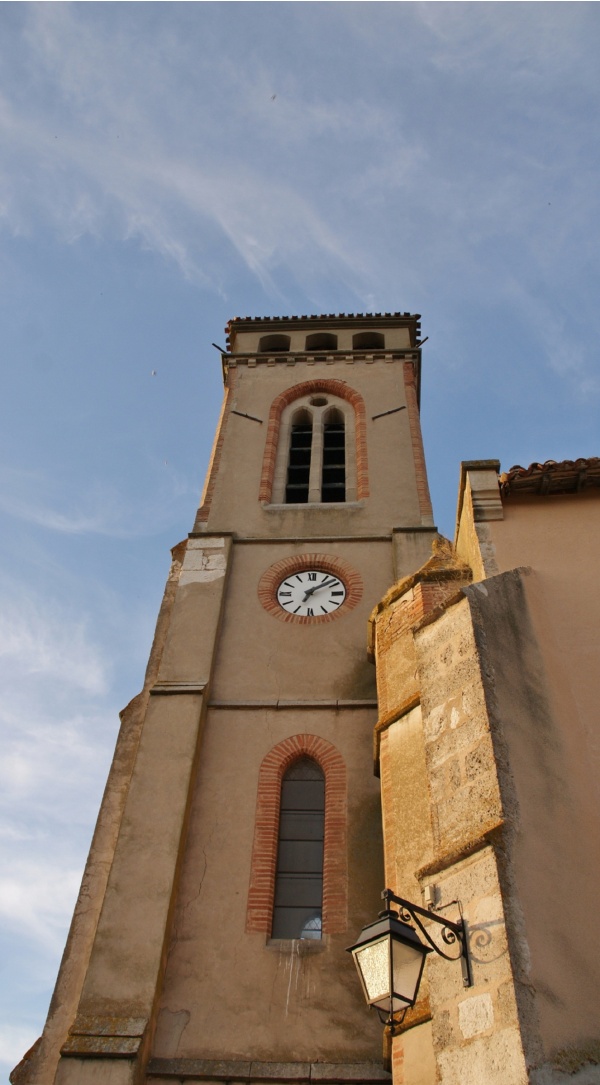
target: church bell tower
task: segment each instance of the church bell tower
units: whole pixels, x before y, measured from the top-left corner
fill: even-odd
[[[190,1082],[358,1083],[383,1081],[380,1024],[367,1015],[347,947],[378,907],[383,878],[379,787],[373,772],[372,735],[377,716],[374,669],[365,652],[368,614],[390,585],[428,560],[434,533],[419,423],[419,316],[396,314],[233,319],[222,358],[225,396],[202,501],[188,539],[175,547],[143,691],[125,708],[117,746],[44,1034],[13,1080],[32,1085],[177,1085]]]

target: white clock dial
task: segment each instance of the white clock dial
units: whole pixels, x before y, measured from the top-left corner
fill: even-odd
[[[347,589],[339,578],[322,570],[315,569],[296,572],[289,575],[280,583],[276,593],[278,602],[285,612],[303,617],[319,617],[336,611],[344,601]]]

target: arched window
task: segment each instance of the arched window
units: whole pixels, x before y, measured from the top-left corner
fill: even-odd
[[[318,333],[313,333],[307,336],[305,346],[307,351],[324,350],[337,350],[337,335],[330,333],[320,332]]]
[[[290,336],[282,334],[271,334],[260,338],[259,345],[259,353],[269,353],[288,352],[290,347]]]
[[[312,424],[308,493],[302,496],[299,503],[328,504],[335,501],[351,503],[363,500],[369,496],[368,483],[365,405],[361,395],[341,380],[317,378],[288,388],[273,401],[269,415],[259,493],[259,500],[266,505],[295,504],[295,500],[288,488],[289,470],[292,464],[292,448],[296,453],[296,439],[292,435],[292,427],[298,423],[297,412],[304,408]],[[328,468],[336,469],[326,472],[337,485],[328,488],[324,472],[324,459]]]
[[[272,495],[276,503],[295,504],[339,503],[356,500],[355,419],[352,405],[338,397],[317,394],[305,396],[289,405],[283,412]]]
[[[292,764],[283,777],[281,793],[276,878],[271,936],[277,939],[321,939],[323,899],[323,868],[325,801],[325,780],[323,772],[316,762],[307,757],[303,757]]]
[[[383,349],[385,346],[385,336],[381,333],[370,331],[363,332],[354,334],[352,342],[353,350],[368,349]]]
[[[311,840],[310,833],[305,843],[318,843],[323,852],[322,912],[319,916],[319,903],[307,908],[299,931],[318,933],[320,924],[323,936],[346,932],[348,927],[347,904],[348,883],[347,826],[347,776],[345,763],[336,747],[319,736],[308,734],[295,734],[283,740],[265,754],[259,770],[255,823],[245,931],[270,936],[281,927],[287,905],[281,897],[290,887],[284,883],[286,872],[277,862],[279,848],[283,846],[292,817],[283,817],[279,806],[287,808],[288,795],[282,796],[282,782],[288,779],[288,772],[308,765],[310,772],[321,772],[325,779],[325,810],[323,840]],[[279,884],[277,899],[278,915],[274,924],[275,886],[276,876]],[[310,806],[307,814],[319,814],[321,807]],[[288,812],[296,817],[297,827],[300,820],[297,807]],[[312,837],[318,819],[314,817]]]

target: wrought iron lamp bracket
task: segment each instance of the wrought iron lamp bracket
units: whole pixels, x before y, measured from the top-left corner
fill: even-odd
[[[457,923],[396,895],[390,889],[385,889],[382,893],[382,898],[386,903],[386,910],[381,915],[390,914],[394,916],[398,915],[401,921],[408,923],[413,922],[417,927],[433,950],[440,956],[447,960],[460,960],[464,987],[471,987],[473,982],[467,942],[467,933],[460,902],[452,901],[458,905],[461,918]],[[429,933],[420,917],[441,925],[441,938],[447,946],[458,945],[460,952],[455,955],[444,952]],[[392,911],[389,904],[395,904],[398,908],[398,914]]]

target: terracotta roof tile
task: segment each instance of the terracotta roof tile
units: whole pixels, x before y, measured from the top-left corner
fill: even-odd
[[[585,489],[600,487],[600,457],[574,459],[557,462],[550,459],[544,463],[532,463],[527,468],[517,465],[499,476],[500,489],[503,496],[516,493],[545,494],[559,494],[579,492]]]

